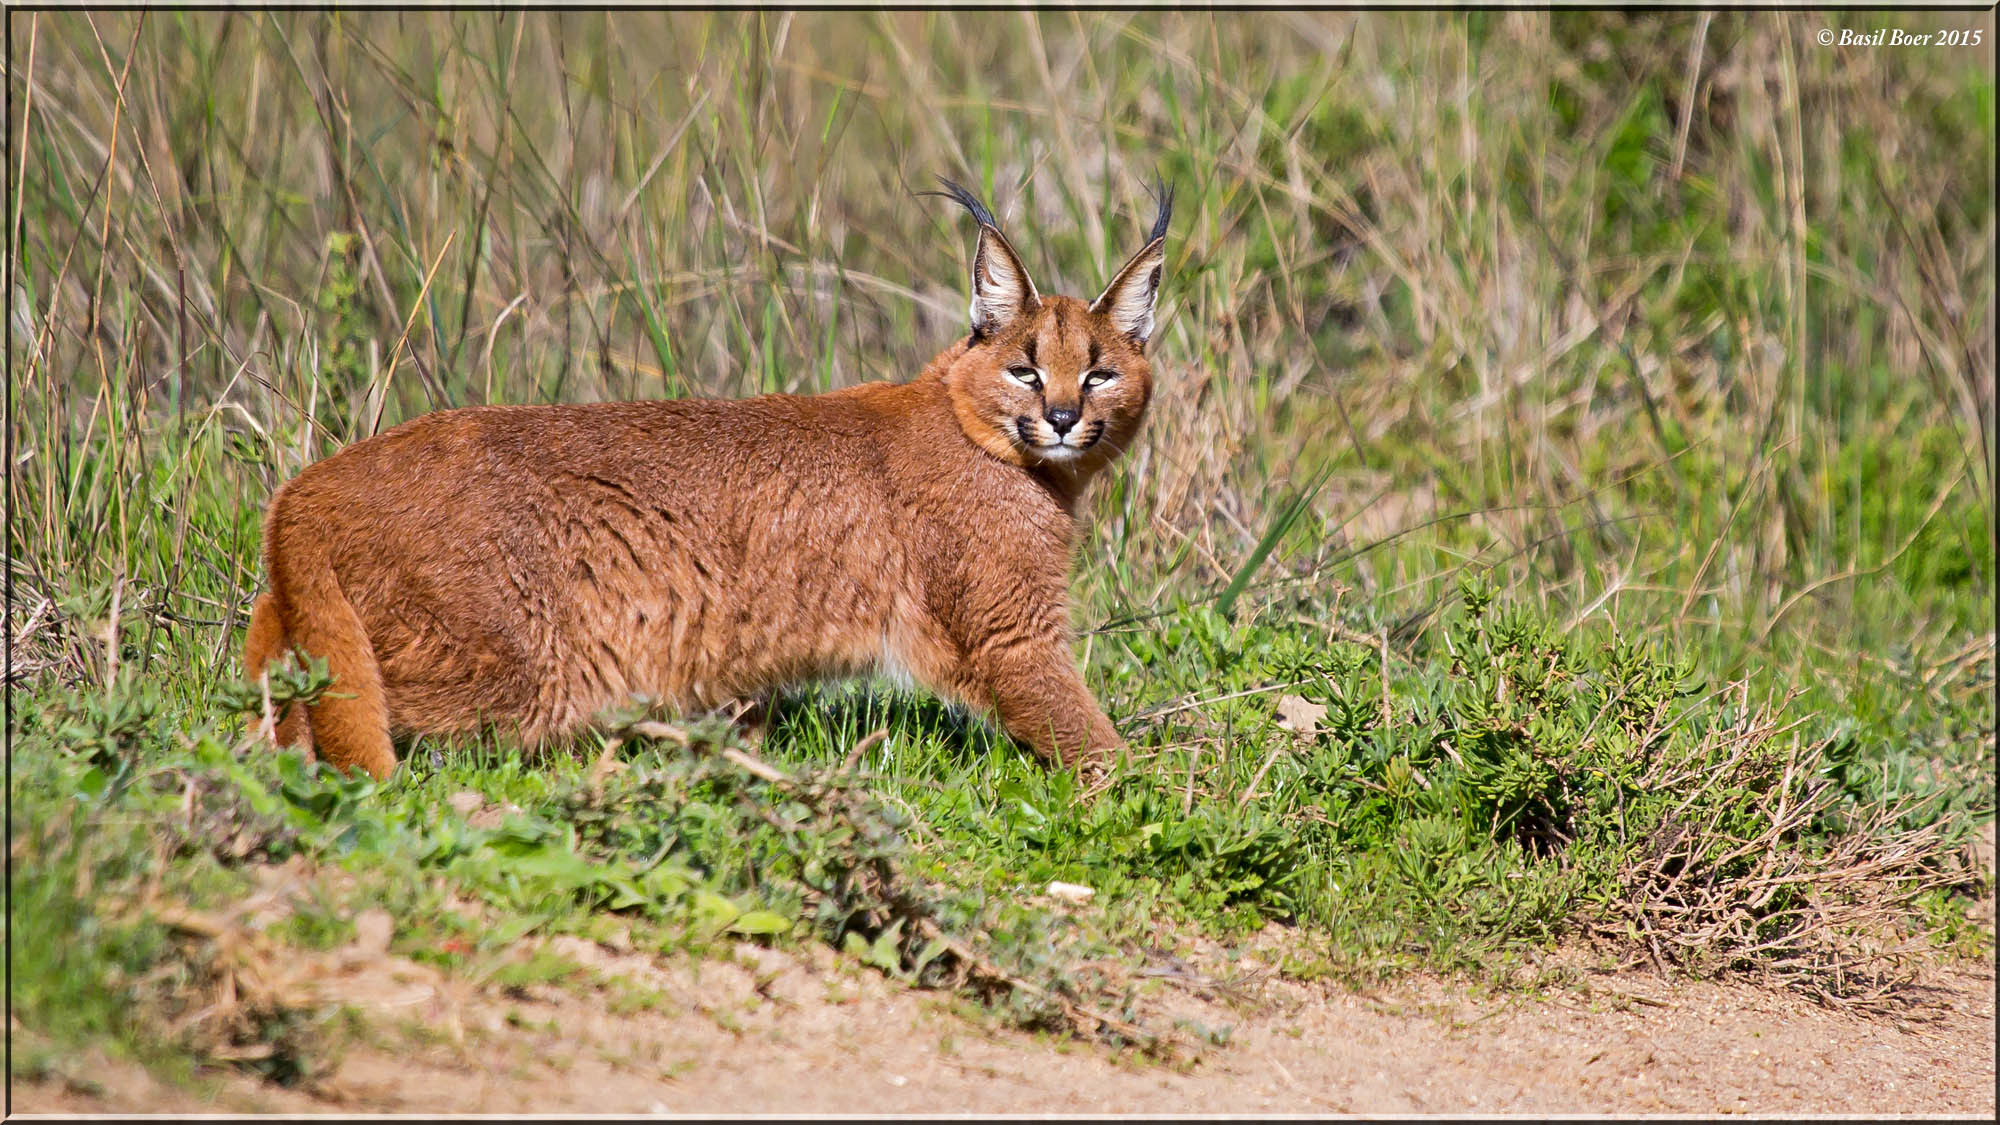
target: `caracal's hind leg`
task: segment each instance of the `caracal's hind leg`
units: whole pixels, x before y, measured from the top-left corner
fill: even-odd
[[[389,732],[387,705],[380,670],[366,629],[336,578],[324,546],[306,529],[289,529],[273,519],[274,543],[266,556],[284,634],[295,652],[325,660],[334,684],[308,710],[311,742],[320,760],[343,770],[363,769],[377,779],[387,778],[397,764]]]

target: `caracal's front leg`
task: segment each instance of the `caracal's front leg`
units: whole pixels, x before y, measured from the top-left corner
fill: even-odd
[[[1085,685],[1065,636],[1055,636],[1011,645],[990,647],[974,657],[972,672],[983,700],[991,703],[1007,733],[1030,746],[1044,760],[1086,773],[1101,773],[1124,743]]]

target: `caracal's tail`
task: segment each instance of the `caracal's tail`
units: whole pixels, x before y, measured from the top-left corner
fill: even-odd
[[[306,743],[325,762],[347,771],[359,767],[380,780],[392,773],[396,760],[389,736],[386,703],[374,650],[358,615],[339,586],[324,544],[305,532],[284,530],[280,524],[282,496],[267,521],[265,556],[272,589],[256,600],[245,646],[245,669],[252,678],[263,675],[269,662],[292,652],[325,660],[334,683],[314,706],[288,705],[272,736],[278,746]]]

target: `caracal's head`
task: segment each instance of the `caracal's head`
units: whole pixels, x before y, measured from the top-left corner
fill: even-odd
[[[1171,192],[1162,190],[1158,216],[1147,244],[1121,268],[1095,301],[1039,294],[1020,259],[1001,232],[991,212],[966,189],[946,179],[946,193],[963,205],[980,224],[972,266],[971,335],[964,350],[943,374],[960,427],[979,446],[1009,463],[1054,470],[1084,480],[1122,453],[1139,430],[1152,388],[1145,350],[1154,326],[1154,309],[1164,263],[1164,241],[1171,209]]]

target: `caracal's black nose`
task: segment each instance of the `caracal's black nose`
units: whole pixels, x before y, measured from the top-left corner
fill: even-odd
[[[1058,436],[1066,435],[1074,426],[1080,418],[1080,414],[1077,410],[1058,407],[1049,409],[1045,413],[1045,419]]]

